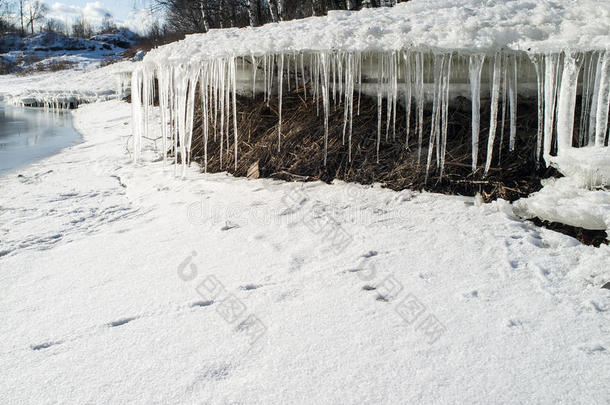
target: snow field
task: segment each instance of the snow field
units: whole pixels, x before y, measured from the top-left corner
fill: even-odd
[[[142,147],[146,170],[124,151],[130,143],[130,105],[116,101],[82,106],[75,113],[75,126],[83,133],[84,143],[0,179],[1,197],[0,311],[2,316],[0,362],[4,372],[0,390],[4,403],[107,402],[136,403],[387,403],[406,402],[429,403],[537,403],[602,404],[610,394],[606,381],[608,348],[608,291],[600,288],[608,279],[609,247],[587,247],[566,236],[536,227],[515,217],[505,201],[480,205],[473,199],[345,184],[299,183],[233,178],[224,174],[201,175],[197,167],[186,168],[183,178],[145,143]],[[250,346],[249,326],[242,323],[252,313],[265,325],[265,332]],[[235,320],[228,322],[225,296],[232,296],[247,309]],[[210,299],[211,291],[200,286],[213,275],[227,292]],[[442,325],[442,333],[433,333],[421,323],[432,316]],[[160,119],[159,109],[150,109],[151,118]]]

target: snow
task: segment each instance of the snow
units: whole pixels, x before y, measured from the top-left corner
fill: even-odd
[[[66,108],[70,104],[75,105],[109,100],[125,94],[125,89],[121,90],[121,75],[130,77],[130,72],[136,65],[131,62],[127,61],[113,64],[100,68],[87,62],[84,69],[71,69],[55,72],[41,72],[25,76],[13,75],[0,75],[0,96],[5,102],[15,105],[24,105],[45,106],[59,108]]]
[[[42,33],[29,37],[23,38],[16,34],[4,34],[0,39],[0,58],[17,63],[21,68],[30,67],[36,67],[37,65],[60,61],[65,61],[76,64],[80,69],[92,66],[98,66],[104,59],[111,58],[117,59],[118,55],[136,43],[137,35],[127,30],[120,30],[113,34],[98,35],[90,39],[75,38],[56,33]]]
[[[175,177],[173,167],[164,164],[150,142],[142,145],[141,163],[133,163],[129,104],[114,101],[80,106],[73,119],[83,136],[83,143],[0,178],[0,318],[0,364],[3,370],[0,393],[4,403],[318,403],[604,403],[610,395],[608,383],[608,291],[599,287],[609,281],[610,246],[594,248],[518,219],[506,201],[482,204],[474,199],[346,184],[300,183],[234,178],[223,173],[202,175],[196,165],[186,169],[183,177]],[[247,310],[230,324],[222,316],[226,296],[236,298]],[[262,336],[253,333],[251,313],[265,326]],[[159,120],[158,108],[148,112]]]
[[[591,190],[584,188],[573,177],[564,177],[557,179],[548,179],[541,190],[515,203],[515,210],[523,218],[539,217],[552,222],[556,222],[592,230],[610,230],[610,192],[602,190]]]
[[[502,48],[521,51],[544,52],[559,52],[567,50],[588,51],[609,49],[610,17],[610,4],[605,0],[553,0],[536,2],[525,0],[415,0],[387,8],[366,9],[357,12],[331,11],[327,17],[315,17],[266,25],[257,28],[212,30],[205,34],[190,35],[184,40],[153,50],[149,60],[176,62],[196,62],[224,57],[307,51],[394,51],[407,49],[480,52],[491,53]]]
[[[594,147],[572,148],[559,156],[550,158],[551,165],[555,167],[566,177],[546,180],[541,190],[515,203],[515,210],[523,218],[539,217],[548,221],[561,223],[592,230],[604,230],[610,235],[610,191],[606,190],[610,182],[610,161],[607,148]]]

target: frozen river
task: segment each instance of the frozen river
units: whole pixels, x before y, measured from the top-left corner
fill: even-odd
[[[53,154],[64,148],[79,142],[81,138],[80,134],[72,127],[72,115],[68,112],[54,112],[43,109],[15,107],[0,103],[0,177],[19,167]]]

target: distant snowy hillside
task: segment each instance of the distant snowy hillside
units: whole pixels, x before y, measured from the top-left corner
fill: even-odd
[[[30,75],[21,76],[17,75],[0,75],[0,100],[13,105],[19,105],[58,108],[73,108],[81,104],[102,101],[119,98],[125,95],[125,89],[121,89],[120,73],[128,72],[134,67],[136,63],[125,61],[98,68],[91,66],[85,70],[69,69],[57,72],[40,72]]]
[[[80,68],[85,68],[91,65],[98,65],[103,59],[117,57],[128,48],[136,44],[139,36],[128,30],[120,30],[115,33],[94,36],[90,39],[74,38],[56,33],[43,33],[30,37],[22,37],[16,34],[6,34],[0,37],[0,59],[15,66],[13,70],[30,69],[47,64],[62,62],[68,64],[73,64]]]

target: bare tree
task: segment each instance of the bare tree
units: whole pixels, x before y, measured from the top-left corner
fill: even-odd
[[[15,29],[14,25],[12,21],[12,4],[11,0],[0,0],[0,32],[10,31]]]
[[[32,0],[27,3],[27,19],[28,17],[27,25],[29,25],[31,29],[31,34],[34,35],[34,24],[43,19],[44,19],[44,15],[48,12],[48,8],[45,4],[38,0]]]
[[[325,15],[330,10],[338,10],[342,9],[357,10],[365,7],[391,6],[401,1],[395,0],[153,0],[155,8],[165,11],[166,26],[169,32],[186,34],[200,32],[205,32],[213,28],[257,26],[267,23],[302,18],[314,15]]]
[[[25,35],[25,28],[24,21],[25,13],[24,15],[25,9],[25,0],[18,0],[19,11],[21,30],[21,35]]]
[[[257,4],[256,0],[246,0],[246,4],[248,11],[249,22],[250,26],[255,27],[259,25],[258,18],[257,8]]]
[[[62,21],[52,18],[47,18],[45,21],[44,25],[42,27],[42,31],[50,33],[66,33],[67,31],[66,26]]]
[[[107,34],[116,32],[117,28],[117,27],[113,20],[111,15],[107,14],[103,19],[101,24],[100,26],[99,33],[102,34]]]
[[[94,32],[91,24],[87,21],[85,17],[81,15],[74,23],[72,26],[72,36],[79,38],[89,38],[93,36]]]

